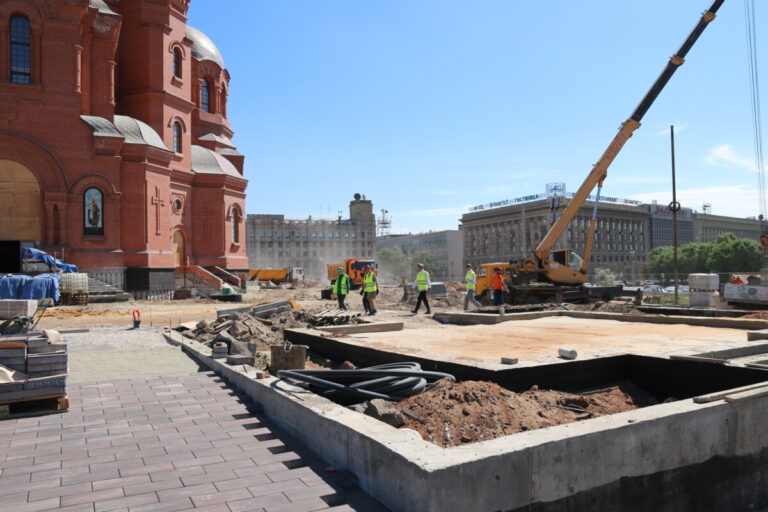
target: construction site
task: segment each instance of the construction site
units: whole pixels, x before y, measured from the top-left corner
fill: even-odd
[[[0,509],[12,511],[308,511],[412,512],[475,511],[768,511],[768,230],[753,244],[761,264],[745,272],[678,272],[678,238],[674,227],[672,287],[598,281],[591,256],[607,170],[725,2],[713,0],[567,202],[552,201],[553,216],[524,257],[466,265],[463,280],[431,281],[421,259],[399,280],[387,274],[370,237],[350,247],[358,218],[375,227],[371,200],[357,193],[350,204],[350,219],[296,221],[277,215],[259,215],[259,229],[274,225],[285,226],[315,226],[310,238],[334,239],[332,255],[301,268],[263,237],[264,256],[251,254],[246,270],[239,203],[219,213],[230,231],[218,242],[204,222],[204,243],[225,247],[228,257],[186,255],[184,230],[168,236],[174,249],[140,254],[164,263],[99,271],[80,268],[40,249],[13,244],[0,247],[19,269],[0,275]],[[90,236],[104,235],[102,193],[84,188],[95,207],[85,211]],[[196,32],[186,31],[191,54],[224,65],[216,47],[191,45]],[[157,209],[144,239],[161,235],[161,200],[157,186],[149,203]],[[243,164],[224,136],[200,139]],[[111,3],[89,1],[90,16],[112,16]],[[184,46],[169,52],[179,79]],[[104,138],[112,126],[90,118],[88,123]],[[673,168],[671,224],[677,226],[677,203]],[[592,213],[571,238],[583,207]],[[181,124],[170,132],[181,155]],[[178,195],[172,210],[180,216],[186,197]],[[312,246],[298,242],[292,258]],[[144,126],[133,137],[152,137]],[[224,169],[223,156],[208,159]]]

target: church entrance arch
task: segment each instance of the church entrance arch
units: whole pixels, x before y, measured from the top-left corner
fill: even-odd
[[[176,230],[173,235],[173,247],[174,255],[175,267],[181,267],[186,266],[186,253],[184,240],[184,236],[181,230]]]
[[[40,187],[33,173],[26,167],[13,161],[0,159],[0,273],[15,272],[20,272],[20,247],[25,246],[40,246],[42,234],[42,209]]]

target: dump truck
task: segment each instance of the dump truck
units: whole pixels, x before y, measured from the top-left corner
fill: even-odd
[[[249,281],[272,282],[277,284],[279,283],[294,282],[304,280],[304,272],[302,268],[297,268],[287,267],[280,269],[273,269],[269,268],[265,269],[253,269],[249,271]]]
[[[552,225],[530,256],[520,261],[511,261],[507,264],[481,264],[478,282],[483,269],[489,281],[494,266],[503,267],[510,286],[509,301],[515,303],[530,303],[554,300],[557,296],[568,302],[568,297],[586,297],[588,293],[586,283],[602,187],[609,167],[629,139],[640,126],[640,122],[678,68],[683,64],[688,53],[710,22],[714,20],[724,0],[715,0],[707,11],[703,13],[699,21],[677,52],[671,57],[666,66],[630,116],[621,126],[619,130],[560,216]],[[583,256],[570,249],[556,249],[557,244],[596,186],[597,187],[592,216],[589,223]]]
[[[332,286],[335,282],[338,273],[337,268],[342,267],[350,278],[350,285],[352,289],[357,289],[361,287],[363,283],[363,268],[369,265],[376,273],[377,267],[375,260],[368,258],[350,258],[341,263],[327,265],[327,275]]]

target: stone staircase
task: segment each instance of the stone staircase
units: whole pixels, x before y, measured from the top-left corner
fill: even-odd
[[[89,303],[104,302],[124,302],[132,299],[131,295],[117,287],[100,280],[89,275],[88,278]]]

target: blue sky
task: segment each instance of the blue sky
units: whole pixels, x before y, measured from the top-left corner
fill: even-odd
[[[563,182],[574,191],[712,0],[612,0],[527,2],[507,0],[226,0],[194,0],[188,21],[217,42],[232,77],[228,113],[236,134],[234,141],[245,155],[249,213],[282,213],[290,217],[335,217],[357,191],[373,200],[375,210],[388,209],[395,233],[455,228],[468,206],[543,192],[547,182]],[[667,202],[671,199],[669,125],[676,125],[678,192],[681,203],[699,210],[706,201],[717,215],[755,216],[758,212],[743,0],[727,0],[611,168],[603,190],[606,195]],[[766,55],[765,12],[758,4],[758,55]],[[768,78],[765,58],[759,73]]]

